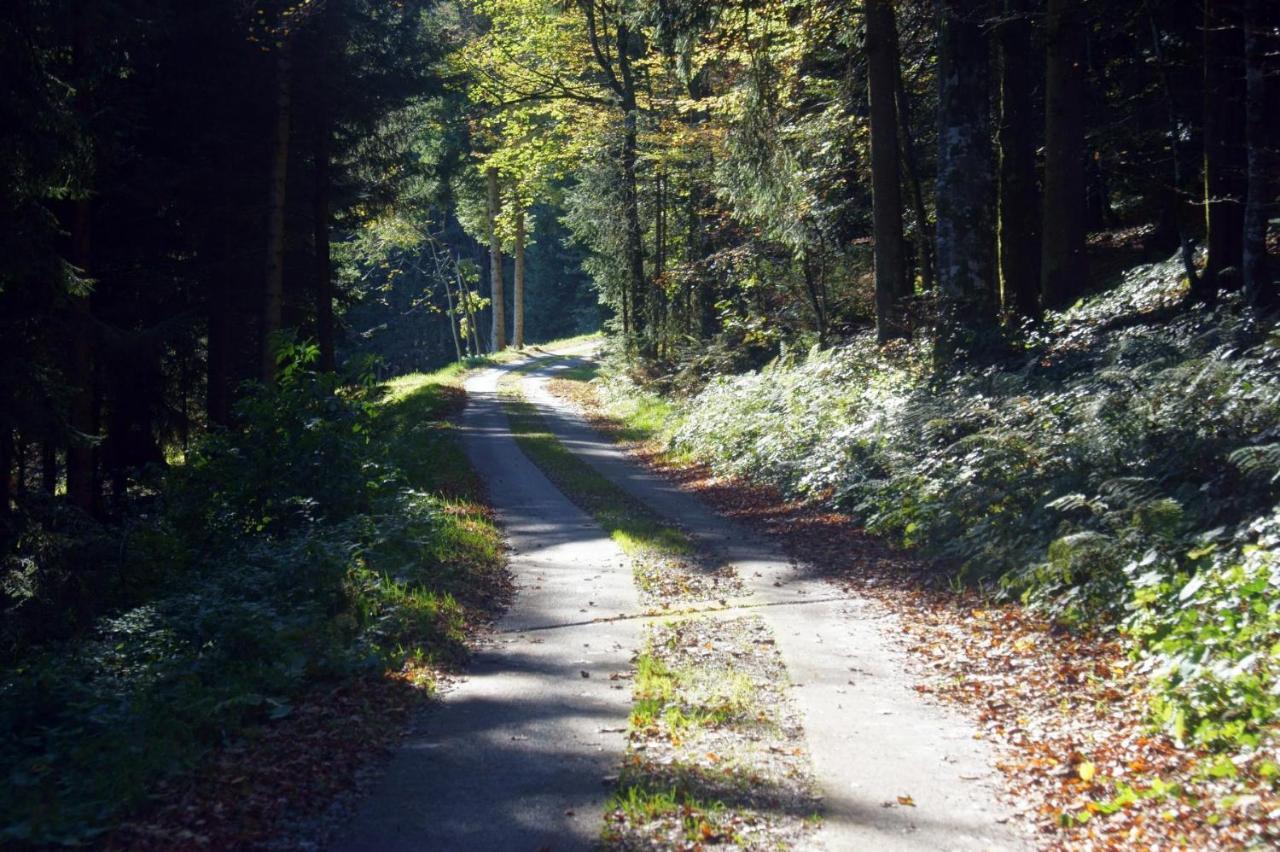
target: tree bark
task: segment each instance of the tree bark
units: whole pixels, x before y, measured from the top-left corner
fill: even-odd
[[[518,349],[524,348],[524,306],[525,284],[525,217],[523,205],[517,194],[513,201],[515,205],[514,216],[515,229],[513,287],[513,345]]]
[[[321,104],[317,124],[315,147],[315,181],[313,202],[315,271],[317,314],[316,318],[320,371],[331,372],[336,370],[335,336],[333,306],[333,286],[331,257],[330,206],[330,183],[331,177],[329,139],[330,128],[327,108]]]
[[[938,76],[939,84],[939,144],[936,198],[937,220],[936,251],[942,330],[938,343],[944,358],[981,346],[978,338],[995,322],[995,236],[991,213],[995,194],[994,170],[988,95],[989,81],[988,52],[978,5],[960,0],[944,0],[940,3]]]
[[[869,82],[876,325],[878,342],[909,336],[904,316],[904,302],[910,292],[907,274],[905,245],[903,236],[900,168],[898,156],[898,132],[895,99],[899,59],[894,11],[890,0],[869,0],[866,4],[866,46]]]
[[[289,145],[292,111],[292,79],[293,75],[290,38],[286,35],[278,48],[275,85],[275,120],[267,211],[267,239],[261,349],[261,378],[267,382],[274,380],[277,366],[274,336],[282,326],[284,243],[285,215]]]
[[[1196,297],[1209,302],[1216,299],[1222,278],[1228,269],[1240,270],[1243,258],[1244,200],[1244,104],[1243,41],[1239,0],[1206,0],[1204,7],[1204,57],[1203,182],[1207,256]]]
[[[502,263],[501,242],[497,226],[497,222],[500,211],[500,199],[498,173],[496,167],[486,168],[487,193],[487,206],[489,241],[492,320],[492,330],[491,341],[492,351],[497,352],[506,348],[506,331],[505,300]]]
[[[1088,274],[1085,246],[1087,212],[1085,195],[1082,61],[1083,33],[1081,0],[1049,0],[1047,13],[1045,167],[1042,226],[1041,301],[1045,308],[1061,308],[1075,301],[1085,288]]]
[[[12,477],[14,457],[13,434],[11,427],[4,425],[0,427],[0,519],[9,514],[12,495]]]
[[[1000,88],[998,207],[998,239],[1002,304],[1006,311],[1025,318],[1039,316],[1040,242],[1035,154],[1037,143],[1034,125],[1032,40],[1033,32],[1029,0],[1004,0],[1004,18],[999,26]]]
[[[916,154],[914,136],[911,130],[910,105],[903,82],[900,61],[897,66],[898,75],[895,84],[898,123],[904,173],[909,190],[913,214],[916,220],[914,238],[917,272],[922,290],[929,291],[935,286],[932,252],[934,236],[930,229]]]
[[[1251,304],[1268,307],[1276,301],[1266,243],[1268,222],[1274,197],[1272,181],[1276,166],[1270,120],[1275,113],[1269,101],[1268,78],[1274,74],[1267,43],[1277,16],[1268,6],[1271,0],[1245,0],[1247,193],[1243,220],[1242,281],[1246,297]]]
[[[95,334],[88,292],[71,295],[68,330],[71,336],[68,380],[72,391],[68,412],[68,423],[71,432],[66,459],[67,495],[72,504],[89,513],[96,509],[95,488],[96,475],[94,450],[90,443],[94,431],[94,399],[95,391],[94,346]],[[73,72],[78,90],[74,105],[76,113],[86,125],[92,111],[88,101],[91,40],[94,24],[90,19],[94,6],[87,4],[75,17],[73,43]],[[86,196],[72,202],[69,226],[69,260],[77,275],[88,278],[91,265],[91,202]]]

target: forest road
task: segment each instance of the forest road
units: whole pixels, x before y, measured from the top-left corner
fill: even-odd
[[[780,547],[714,512],[693,495],[650,471],[593,428],[572,405],[547,391],[547,380],[576,362],[554,359],[524,375],[521,390],[562,444],[636,499],[690,534],[703,553],[734,567],[747,586],[750,596],[736,603],[753,609],[772,627],[803,718],[807,743],[824,804],[823,825],[816,838],[818,848],[848,850],[1022,849],[1030,845],[1015,828],[1011,810],[997,799],[999,781],[991,751],[971,722],[949,709],[927,702],[913,687],[905,651],[892,637],[902,635],[894,615],[871,600],[850,596],[809,566],[788,557]]]
[[[589,849],[597,844],[610,790],[610,776],[616,776],[625,750],[625,730],[631,706],[630,679],[611,680],[610,675],[629,671],[640,633],[638,620],[598,622],[592,619],[635,614],[640,609],[628,559],[594,521],[567,500],[517,448],[496,393],[501,369],[475,373],[467,382],[468,404],[459,425],[466,452],[488,486],[489,500],[504,531],[517,590],[513,604],[475,656],[464,678],[437,704],[424,711],[381,779],[331,848],[338,850],[555,850]]]
[[[517,598],[477,654],[465,677],[438,703],[423,713],[380,780],[331,848],[339,850],[577,850],[598,846],[610,785],[622,762],[631,699],[628,679],[609,680],[611,674],[629,671],[643,620],[597,620],[642,613],[627,558],[600,527],[559,492],[518,449],[496,388],[510,366],[477,372],[466,383],[469,400],[459,428],[469,457],[484,481],[509,545]],[[914,693],[902,650],[893,643],[894,618],[869,601],[852,598],[748,531],[712,512],[696,498],[645,469],[544,387],[548,376],[570,364],[550,361],[522,378],[522,390],[564,445],[626,491],[688,532],[705,552],[734,566],[751,591],[743,604],[770,623],[792,682],[823,802],[823,824],[807,847],[830,850],[1020,849],[1027,845],[1009,824],[1009,812],[997,801],[991,756],[969,723]]]

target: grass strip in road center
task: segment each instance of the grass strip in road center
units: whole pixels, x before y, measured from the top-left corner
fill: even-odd
[[[507,377],[500,385],[500,399],[509,419],[511,429],[523,453],[567,496],[595,519],[629,556],[657,555],[676,556],[691,554],[694,546],[682,531],[667,524],[589,465],[577,457],[556,438],[537,409],[526,401],[514,383],[516,377]]]
[[[645,643],[637,657],[627,752],[600,838],[608,849],[697,848],[704,844],[730,844],[741,849],[783,849],[801,843],[817,827],[820,807],[799,717],[788,695],[789,681],[769,628],[757,614],[726,618],[693,615],[646,626]],[[523,397],[517,384],[521,374],[547,365],[545,360],[525,365],[500,383],[500,396],[519,446],[561,491],[596,519],[632,558],[635,581],[648,602],[664,606],[736,597],[745,591],[732,566],[700,566],[691,540],[624,492],[558,440],[543,415]]]

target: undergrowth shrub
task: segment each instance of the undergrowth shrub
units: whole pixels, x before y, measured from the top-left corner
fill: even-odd
[[[994,367],[943,370],[931,363],[926,341],[883,350],[869,333],[833,350],[812,352],[802,360],[782,358],[756,372],[717,378],[682,404],[670,445],[721,470],[775,485],[791,495],[824,500],[850,512],[870,530],[942,560],[964,578],[1037,605],[1068,625],[1126,620],[1142,654],[1159,661],[1160,719],[1180,736],[1211,744],[1258,731],[1280,692],[1272,663],[1276,658],[1272,544],[1258,525],[1274,515],[1280,461],[1280,336],[1238,304],[1188,310],[1165,324],[1144,323],[1132,311],[1157,307],[1177,296],[1179,272],[1173,262],[1137,268],[1119,288],[1050,318],[1044,328],[1026,341],[1024,353]],[[1217,547],[1211,565],[1201,555]]]
[[[406,469],[425,448],[405,446],[422,438],[444,409],[442,392],[431,381],[418,382],[380,404],[371,388],[348,388],[307,368],[315,353],[298,346],[275,387],[252,389],[237,410],[238,429],[209,435],[189,452],[185,465],[153,476],[147,495],[124,521],[108,527],[57,505],[31,517],[4,557],[5,654],[0,683],[0,844],[86,843],[144,800],[159,780],[194,767],[208,750],[237,737],[245,727],[289,715],[292,700],[318,683],[398,668],[407,662],[455,662],[464,654],[465,611],[457,599],[500,564],[497,536],[473,510],[438,495],[426,469]],[[77,572],[110,574],[109,600],[47,634],[11,626],[12,615],[25,625],[60,601],[76,600],[64,586],[77,581]],[[442,465],[457,464],[457,449],[438,443],[431,448]]]

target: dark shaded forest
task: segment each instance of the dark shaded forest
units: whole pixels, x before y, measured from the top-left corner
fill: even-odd
[[[247,731],[287,716],[320,686],[458,665],[470,633],[501,600],[499,535],[450,430],[466,399],[458,376],[542,342],[604,329],[609,356],[601,385],[628,416],[663,419],[646,436],[723,471],[847,513],[868,531],[941,563],[948,582],[1037,609],[1062,629],[1119,635],[1151,677],[1150,725],[1207,754],[1232,756],[1246,794],[1275,803],[1280,621],[1275,607],[1280,469],[1280,245],[1280,5],[1268,0],[923,0],[695,2],[684,0],[231,0],[11,0],[0,15],[0,715],[1,844],[141,843],[119,826]]]

